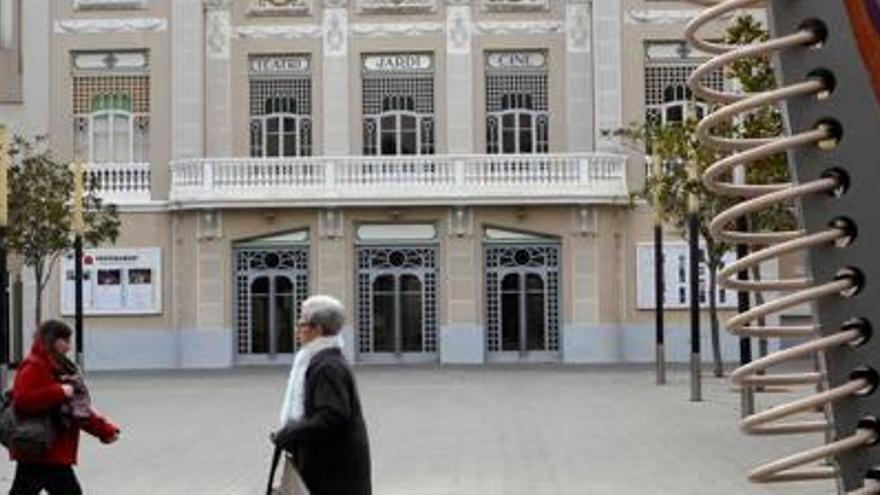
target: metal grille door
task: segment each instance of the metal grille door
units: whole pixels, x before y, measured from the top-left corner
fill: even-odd
[[[533,354],[538,355],[559,352],[560,295],[559,286],[560,247],[556,244],[499,244],[487,244],[485,251],[486,275],[487,344],[489,353],[505,353],[523,358]]]

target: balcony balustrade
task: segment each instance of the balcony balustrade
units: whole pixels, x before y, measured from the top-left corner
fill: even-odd
[[[345,157],[250,158],[213,158],[181,160],[172,163],[170,199],[184,207],[267,205],[288,206],[375,204],[448,204],[452,203],[485,204],[598,202],[620,202],[628,199],[625,156],[599,153],[575,154],[371,156]]]

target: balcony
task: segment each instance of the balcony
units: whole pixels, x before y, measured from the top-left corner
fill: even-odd
[[[625,155],[585,153],[580,154],[530,155],[449,155],[370,157],[311,157],[272,159],[246,158],[194,159],[172,162],[170,200],[183,208],[216,207],[279,206],[418,205],[552,203],[608,203],[628,201]]]
[[[106,202],[121,205],[142,204],[151,202],[151,172],[149,163],[88,163],[86,167],[86,175],[89,186],[95,187],[98,196]]]

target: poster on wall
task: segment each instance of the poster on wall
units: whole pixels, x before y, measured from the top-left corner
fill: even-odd
[[[682,242],[665,242],[663,246],[664,266],[664,286],[663,295],[665,307],[669,309],[688,309],[690,304],[689,269],[689,246]],[[642,243],[637,246],[637,309],[655,309],[654,269],[654,243]],[[701,307],[709,307],[709,274],[707,265],[701,261],[699,265],[699,299]],[[736,292],[719,287],[715,295],[718,308],[727,309],[736,308]],[[735,252],[731,251],[722,256],[722,264],[726,265],[736,260]]]
[[[83,312],[87,315],[156,314],[161,312],[161,253],[159,248],[124,249],[106,248],[84,250],[83,261]],[[62,315],[73,315],[75,308],[75,278],[73,253],[69,253],[62,259],[61,268],[63,274],[61,292]]]

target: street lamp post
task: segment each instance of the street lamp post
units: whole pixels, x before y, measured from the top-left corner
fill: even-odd
[[[12,140],[8,127],[0,126],[0,387],[5,390],[8,380],[10,356],[9,333],[9,322],[10,318],[9,311],[7,259],[8,196],[8,174],[11,164],[11,150]]]
[[[662,222],[662,216],[659,201],[660,193],[655,191],[654,245],[655,303],[655,330],[656,352],[656,369],[657,385],[664,385],[666,380],[664,321],[664,268]],[[662,171],[661,159],[655,154],[652,158],[652,172],[656,180],[660,178]]]
[[[78,366],[82,369],[84,365],[83,352],[83,275],[83,234],[85,229],[84,218],[84,172],[82,162],[77,159],[73,165],[74,185],[73,212],[72,225],[74,233],[75,307],[75,342],[76,350],[75,359]]]
[[[690,192],[688,200],[688,211],[689,267],[690,309],[691,325],[691,357],[690,361],[691,373],[691,401],[701,401],[701,370],[700,315],[699,284],[699,263],[700,259],[699,242],[699,206],[696,192]],[[689,175],[692,180],[697,180],[697,165],[695,161],[689,167]]]

